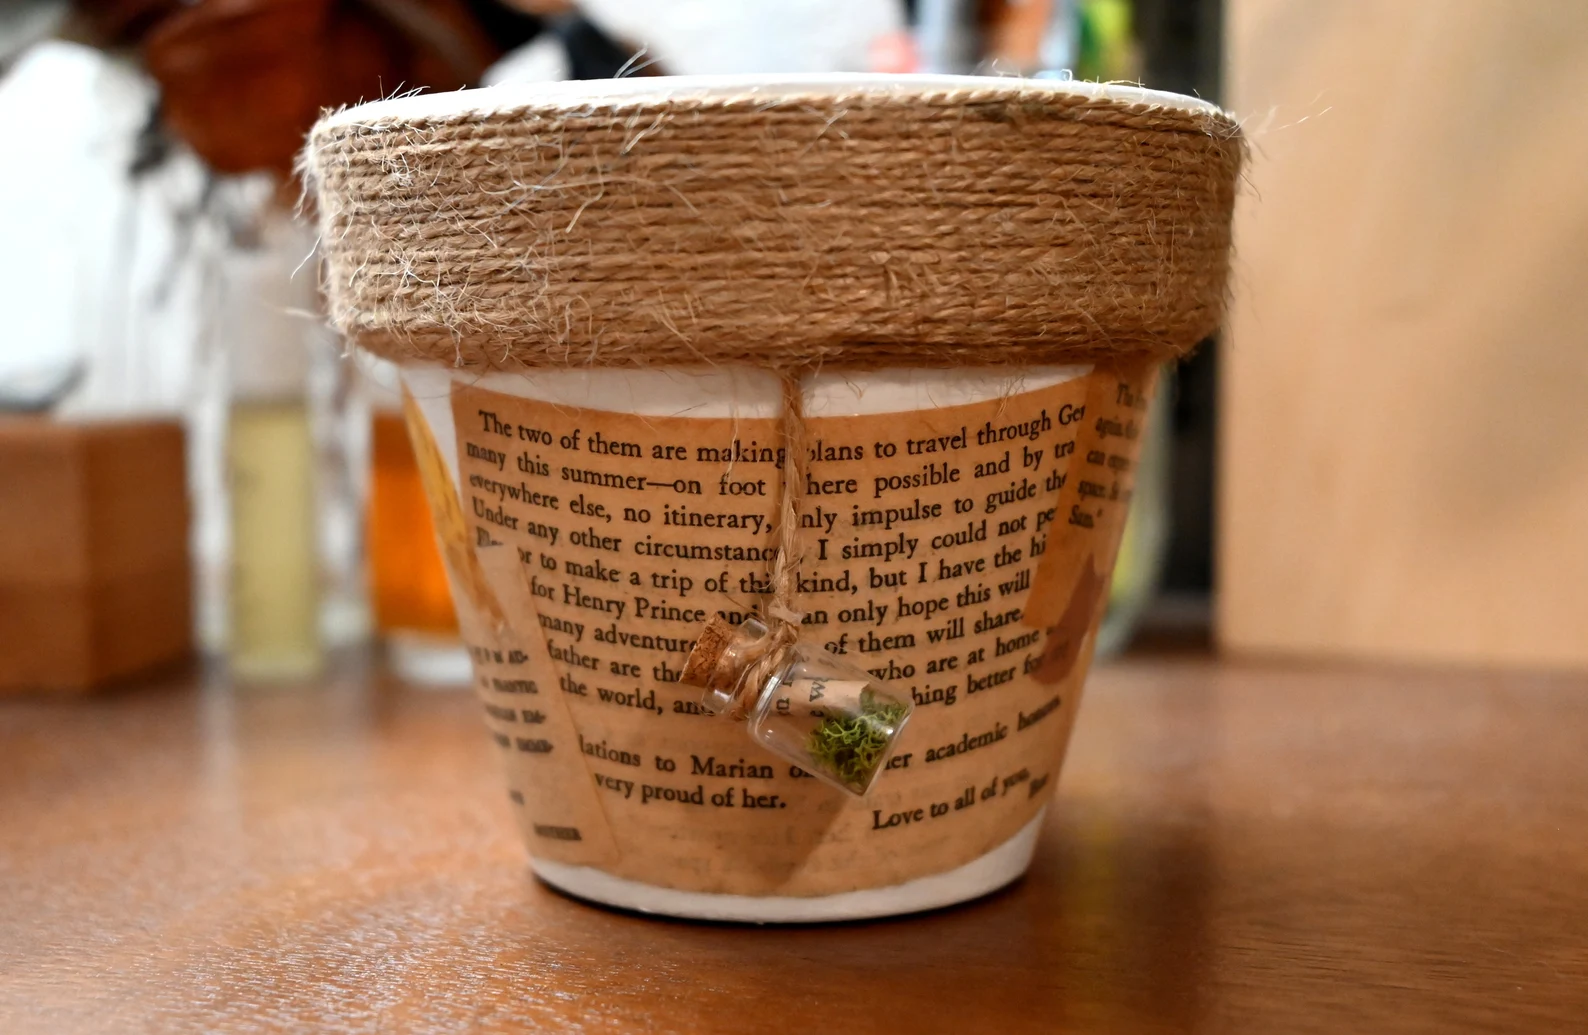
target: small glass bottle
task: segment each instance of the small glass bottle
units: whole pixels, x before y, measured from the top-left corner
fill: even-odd
[[[287,213],[262,207],[226,259],[222,281],[230,397],[226,436],[230,528],[229,657],[232,672],[247,682],[289,682],[318,674],[325,659],[320,627],[323,583],[319,544],[316,442],[308,403],[312,352],[311,324],[299,314],[318,304],[312,276],[292,277],[305,240]]]
[[[753,617],[734,627],[720,614],[708,621],[686,663],[680,681],[705,689],[701,704],[709,711],[745,720],[752,740],[829,784],[857,796],[865,795],[887,764],[913,706],[910,700],[863,670],[814,645],[799,642],[779,648],[768,626]],[[784,654],[757,688],[744,685],[770,650]]]
[[[395,365],[363,356],[360,363],[371,404],[369,489],[366,516],[367,567],[375,628],[384,644],[391,667],[407,683],[434,688],[467,687],[471,680],[470,658],[462,642],[445,568],[410,431],[410,422],[425,420],[404,401]],[[411,434],[429,435],[421,425]]]

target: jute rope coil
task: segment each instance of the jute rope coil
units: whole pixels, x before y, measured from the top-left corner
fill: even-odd
[[[976,87],[744,96],[650,94],[404,113],[377,105],[324,119],[311,135],[303,165],[320,217],[331,318],[352,341],[391,358],[423,358],[471,368],[749,363],[774,367],[998,364],[1098,358],[1123,352],[1181,355],[1216,327],[1223,312],[1231,211],[1243,149],[1237,124],[1216,109],[1144,105],[1086,93],[1030,89],[1017,81],[972,80]]]
[[[817,367],[1017,365],[1184,354],[1217,326],[1224,308],[1230,219],[1244,146],[1237,125],[1217,109],[1145,104],[1088,90],[1032,89],[1028,83],[984,81],[956,88],[785,91],[769,95],[647,93],[493,106],[352,109],[317,125],[304,155],[305,177],[319,213],[331,317],[352,342],[392,359],[426,359],[466,368],[604,367],[748,363],[781,371],[784,397],[780,426],[785,452],[772,592],[764,611],[771,633],[731,709],[741,718],[765,678],[784,664],[798,636],[799,510],[804,433],[799,374]]]

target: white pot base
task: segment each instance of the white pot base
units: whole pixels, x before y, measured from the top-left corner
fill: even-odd
[[[955,869],[893,886],[817,897],[764,897],[679,891],[616,877],[593,868],[532,859],[531,866],[542,880],[568,894],[602,904],[648,913],[691,919],[761,923],[801,923],[863,919],[919,912],[963,902],[1002,888],[1022,875],[1031,861],[1045,809],[1010,839],[981,857]]]

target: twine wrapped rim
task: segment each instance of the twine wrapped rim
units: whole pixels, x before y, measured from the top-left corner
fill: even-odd
[[[330,315],[351,341],[389,358],[481,369],[743,363],[779,369],[1088,362],[1122,354],[1182,355],[1216,327],[1224,310],[1231,213],[1244,147],[1237,122],[1208,102],[1127,86],[975,76],[667,77],[509,87],[375,102],[326,116],[312,133],[301,164],[320,219]]]

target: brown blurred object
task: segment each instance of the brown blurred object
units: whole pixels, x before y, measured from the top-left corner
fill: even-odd
[[[1347,5],[1291,0],[1235,0],[1227,5],[1229,103],[1247,122],[1253,155],[1237,216],[1230,346],[1222,352],[1218,626],[1223,645],[1244,652],[1588,669],[1588,187],[1588,4],[1451,4],[1442,0],[1375,0]]]
[[[187,5],[157,0],[80,0],[81,15],[105,41],[140,44],[147,69],[161,86],[164,122],[220,173],[238,173],[262,169],[288,174],[305,134],[322,110],[420,88],[446,91],[472,85],[499,54],[462,0],[203,0]]]
[[[0,672],[0,694],[28,690],[81,691],[188,657],[192,648],[185,438],[180,422],[163,420],[125,420],[63,424],[42,417],[0,418]]]
[[[999,68],[1016,70],[1024,75],[1042,69],[1041,45],[1053,15],[1053,0],[989,0],[981,5],[987,43],[986,59],[996,62]]]
[[[74,23],[67,34],[93,45],[104,47],[136,45],[160,20],[184,7],[182,0],[75,0],[73,5]]]

